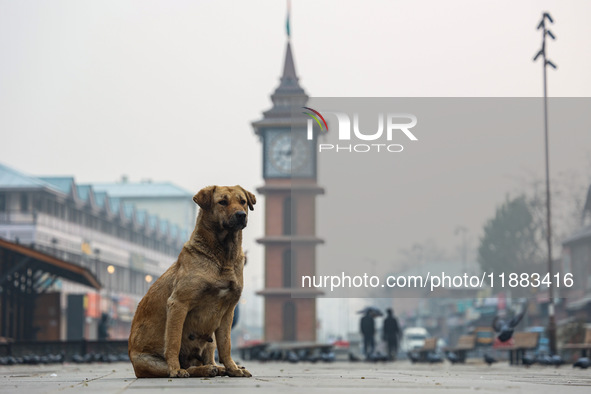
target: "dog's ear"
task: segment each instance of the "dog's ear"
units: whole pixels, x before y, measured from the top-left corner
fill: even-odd
[[[253,207],[256,203],[256,198],[254,194],[248,191],[242,187],[238,185],[236,186],[239,188],[245,193],[249,209],[252,211],[254,210],[254,207]]]
[[[210,186],[200,190],[193,198],[193,201],[197,204],[204,210],[207,210],[211,208],[213,201],[213,197],[216,187],[217,186]]]

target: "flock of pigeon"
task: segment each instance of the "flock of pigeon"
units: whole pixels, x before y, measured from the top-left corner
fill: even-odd
[[[523,355],[521,360],[523,365],[527,367],[531,366],[535,364],[546,366],[552,366],[559,367],[567,363],[565,361],[561,356],[557,355],[552,356],[546,355],[541,355],[534,357],[526,355]],[[573,367],[577,367],[583,369],[587,369],[591,364],[588,357],[580,357],[573,365]],[[483,358],[485,363],[490,366],[499,361],[488,354],[485,354]],[[453,364],[459,362],[457,355],[452,352],[448,352],[445,357]]]
[[[292,363],[297,363],[301,361],[315,363],[320,361],[325,362],[331,362],[335,361],[336,357],[334,352],[323,352],[319,354],[312,355],[304,353],[299,354],[292,350],[284,352],[279,350],[275,350],[273,351],[263,351],[258,354],[257,360],[264,362],[271,361],[286,361]]]
[[[0,365],[17,365],[21,364],[28,365],[51,364],[62,363],[69,361],[75,363],[88,363],[99,362],[108,363],[129,361],[129,357],[126,353],[116,354],[94,353],[90,353],[83,355],[75,354],[68,360],[64,352],[58,354],[36,355],[26,355],[21,357],[7,356],[0,357]]]

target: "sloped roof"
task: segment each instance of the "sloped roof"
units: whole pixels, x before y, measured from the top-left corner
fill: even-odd
[[[145,182],[143,183],[99,183],[93,184],[93,187],[96,192],[106,192],[110,197],[127,198],[139,198],[162,197],[192,197],[194,194],[169,182],[158,182],[154,183],[150,182]]]
[[[51,184],[44,181],[44,180],[26,175],[12,168],[6,166],[0,163],[0,188],[47,188],[59,191],[56,187]]]
[[[93,190],[91,185],[76,185],[76,190],[79,198],[84,201],[88,201],[90,197],[90,195],[94,194]]]
[[[107,196],[108,195],[104,192],[96,192],[95,190],[95,197],[97,206],[101,208],[105,208],[105,203]]]
[[[21,260],[26,263],[26,266],[40,268],[46,272],[53,274],[77,283],[92,287],[97,290],[101,290],[101,285],[95,275],[91,273],[89,269],[80,266],[57,258],[26,246],[0,239],[0,248],[19,254],[27,258]]]
[[[39,177],[39,179],[52,185],[58,190],[65,194],[69,194],[71,192],[71,188],[74,183],[74,177]]]
[[[568,237],[563,241],[563,244],[567,244],[583,240],[591,240],[591,225],[586,226],[575,231]]]
[[[133,203],[124,201],[123,197],[176,197],[191,198],[193,194],[179,187],[167,182],[157,183],[144,183],[134,184],[130,183],[114,184],[99,184],[95,185],[87,184],[80,185],[75,183],[74,177],[35,177],[26,175],[0,163],[0,189],[48,189],[60,194],[64,194],[82,202],[90,203],[102,209],[106,208],[104,204],[109,203],[108,211],[117,216],[123,215],[123,219],[134,221],[141,226],[146,226],[164,235],[180,241],[180,236],[182,232],[190,234],[189,230],[183,230],[164,219],[162,219],[143,210],[138,211]]]

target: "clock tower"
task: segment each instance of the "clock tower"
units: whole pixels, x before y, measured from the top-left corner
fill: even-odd
[[[316,297],[322,292],[300,288],[302,275],[315,275],[315,248],[324,241],[315,235],[316,196],[324,193],[324,189],[318,186],[316,178],[316,140],[307,140],[304,122],[294,123],[293,113],[301,114],[309,98],[298,83],[290,41],[288,36],[283,71],[279,85],[271,96],[273,107],[263,113],[263,118],[252,124],[263,145],[263,171],[264,185],[256,190],[265,196],[265,235],[257,241],[265,247],[265,273],[264,288],[257,293],[264,297],[264,340],[269,341],[316,341]]]

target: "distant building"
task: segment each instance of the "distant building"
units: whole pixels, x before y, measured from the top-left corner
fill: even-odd
[[[562,264],[562,273],[573,273],[573,286],[567,289],[563,288],[559,295],[568,297],[566,307],[570,316],[574,316],[580,319],[588,321],[591,317],[591,185],[588,191],[586,201],[583,208],[580,228],[563,241]]]
[[[77,184],[72,177],[32,177],[0,164],[0,238],[26,246],[88,269],[104,287],[99,294],[90,288],[64,280],[57,280],[50,290],[61,292],[60,307],[62,311],[60,337],[54,339],[74,339],[71,334],[77,330],[66,328],[76,326],[78,318],[85,325],[82,336],[88,339],[96,339],[96,328],[101,312],[107,312],[111,317],[111,338],[126,338],[136,305],[152,283],[175,261],[186,239],[187,230],[143,208],[139,208],[128,199],[130,195],[119,198],[110,195],[107,189],[86,184]],[[83,305],[84,316],[73,316],[68,310],[68,303]],[[169,184],[164,190],[177,190],[174,196],[170,196],[171,202],[181,206],[179,189]],[[161,212],[168,211],[163,201]],[[184,197],[192,204],[190,193]]]
[[[265,196],[265,235],[256,241],[265,246],[265,287],[256,293],[265,297],[264,337],[266,341],[316,341],[317,322],[316,299],[323,292],[298,287],[295,278],[304,275],[314,275],[316,268],[316,247],[325,241],[316,236],[316,196],[323,194],[324,190],[317,182],[315,144],[304,143],[301,147],[292,143],[292,109],[300,109],[306,104],[308,97],[298,81],[289,37],[286,48],[283,72],[279,85],[271,96],[273,107],[263,113],[263,118],[251,124],[263,144],[263,169],[264,186],[257,188],[258,192]],[[307,157],[301,167],[292,166],[292,158]],[[305,131],[303,126],[300,131],[301,136]]]
[[[176,225],[185,232],[185,236],[188,237],[195,226],[196,214],[197,214],[196,205],[192,200],[194,194],[168,182],[153,182],[149,180],[138,183],[129,182],[124,176],[120,182],[116,183],[93,183],[92,185],[95,192],[105,193],[112,198],[119,198],[122,202],[133,204],[137,210],[144,210],[156,215],[161,219],[166,219],[171,223]]]

